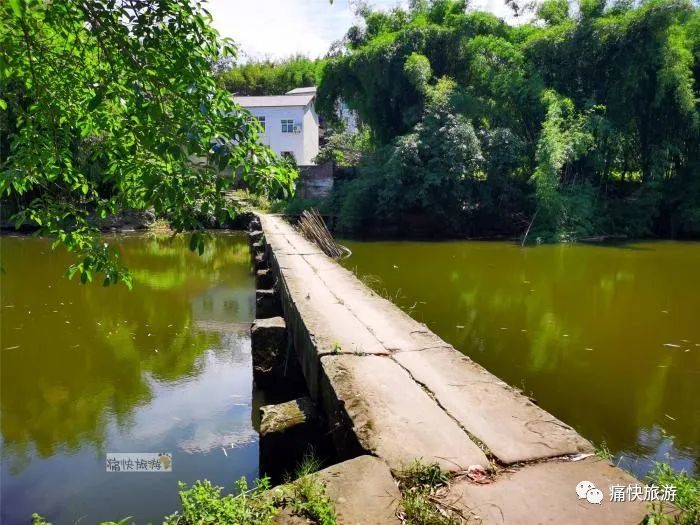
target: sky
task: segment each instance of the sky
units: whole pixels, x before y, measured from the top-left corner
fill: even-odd
[[[355,22],[351,0],[334,0],[332,4],[327,0],[208,0],[206,7],[213,16],[213,24],[222,36],[232,38],[239,44],[239,55],[242,60],[267,58],[278,59],[300,54],[316,58],[325,55],[332,42],[340,39]],[[511,13],[503,0],[473,0],[470,4],[471,8],[490,11],[501,18],[511,18]],[[408,5],[408,0],[369,0],[369,5],[375,8],[386,9]]]

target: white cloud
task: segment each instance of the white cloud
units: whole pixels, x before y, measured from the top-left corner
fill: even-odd
[[[239,44],[239,57],[256,59],[267,58],[278,59],[300,54],[315,57],[324,56],[332,42],[341,38],[355,21],[350,0],[336,0],[332,3],[328,0],[209,0],[206,5],[213,17],[213,24],[223,36],[232,38]],[[512,13],[503,0],[475,0],[470,3],[470,8],[489,11],[502,18],[512,19]],[[369,2],[374,8],[387,9],[400,5],[405,7],[409,0],[374,0]]]
[[[510,7],[507,6],[504,0],[473,0],[469,3],[469,7],[471,10],[478,11],[477,10],[490,12],[499,17],[510,21],[513,17],[513,12]]]
[[[327,0],[209,0],[207,7],[212,14],[215,27],[223,36],[233,38],[239,45],[239,51],[242,55],[257,59],[267,57],[280,59],[297,53],[315,57],[323,56],[333,41],[341,38],[354,21],[350,6],[347,0],[337,0],[332,4]]]

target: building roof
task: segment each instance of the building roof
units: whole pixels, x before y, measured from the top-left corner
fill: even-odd
[[[288,95],[311,93],[316,94],[317,90],[316,86],[310,86],[306,87],[302,87],[296,88],[291,90],[286,93]]]
[[[286,107],[307,106],[313,99],[316,93],[306,93],[302,94],[292,94],[268,96],[235,96],[234,101],[242,106],[247,108],[254,107]]]

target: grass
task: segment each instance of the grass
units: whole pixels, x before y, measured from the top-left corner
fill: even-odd
[[[237,493],[222,495],[222,487],[214,486],[207,480],[197,481],[191,488],[187,488],[185,484],[180,483],[180,499],[182,506],[182,512],[177,512],[165,518],[163,525],[196,525],[208,523],[235,523],[241,525],[269,525],[279,511],[265,494],[270,487],[269,479],[265,478],[256,481],[254,487],[249,490],[245,478],[241,478],[236,484]]]
[[[460,511],[450,506],[441,495],[445,492],[450,480],[450,475],[442,470],[438,464],[426,464],[416,461],[407,467],[396,473],[402,498],[398,516],[402,522],[408,525],[460,525],[468,521]]]
[[[356,266],[355,266],[352,271],[361,282],[366,286],[371,289],[381,297],[393,303],[409,315],[411,315],[418,305],[416,301],[412,306],[402,306],[401,303],[406,297],[402,295],[401,287],[392,294],[388,289],[380,287],[382,281],[380,277],[372,274],[361,274]]]
[[[296,480],[289,482],[281,488],[281,492],[275,496],[276,505],[283,507],[288,507],[294,515],[306,518],[319,525],[338,525],[333,504],[326,492],[324,484],[312,475],[320,469],[322,465],[320,460],[310,451],[302,460],[296,471]]]
[[[684,472],[676,472],[666,463],[656,463],[655,467],[647,476],[648,483],[659,486],[663,492],[664,487],[671,486],[676,488],[675,500],[671,504],[660,501],[650,503],[650,512],[645,525],[697,525],[700,521],[700,478],[690,476]]]
[[[320,525],[336,525],[337,521],[333,504],[325,490],[325,486],[311,476],[305,476],[298,479],[291,484],[291,497],[289,506],[293,514],[307,518]]]
[[[595,455],[601,458],[612,462],[614,455],[609,449],[606,442],[604,440],[599,446],[595,447]]]

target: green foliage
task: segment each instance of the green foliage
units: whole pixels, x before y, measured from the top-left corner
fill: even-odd
[[[262,61],[252,61],[241,65],[237,65],[219,75],[218,81],[226,90],[237,95],[251,96],[256,95],[279,95],[298,87],[315,86],[320,82],[323,70],[324,60],[313,60],[298,55],[278,62],[268,60]]]
[[[537,17],[545,22],[549,25],[555,25],[564,22],[569,16],[569,4],[568,0],[546,0],[540,4],[537,10]]]
[[[607,444],[604,440],[600,445],[595,447],[595,453],[597,457],[610,461],[613,461],[614,456],[607,445]]]
[[[295,471],[295,477],[300,478],[312,474],[320,470],[322,466],[322,462],[316,455],[312,447],[304,455],[301,461],[298,465]]]
[[[207,480],[196,482],[191,488],[187,488],[185,484],[180,483],[180,499],[182,507],[182,512],[177,512],[165,518],[163,525],[192,525],[220,523],[227,523],[243,525],[263,525],[271,523],[278,511],[271,499],[264,496],[264,492],[270,488],[269,480],[265,478],[257,481],[252,489],[248,489],[245,478],[241,478],[236,484],[237,494],[221,495],[222,488],[213,485]]]
[[[284,213],[290,216],[300,216],[304,210],[316,209],[323,214],[327,213],[329,210],[329,203],[327,199],[294,197],[294,198],[288,201],[276,201],[271,207],[271,211],[274,213]]]
[[[37,0],[13,0],[0,6],[0,127],[0,196],[16,210],[15,224],[31,223],[81,257],[69,271],[85,284],[101,273],[105,285],[122,281],[130,285],[130,275],[115,252],[100,240],[96,221],[126,210],[153,210],[157,216],[167,218],[176,231],[201,231],[212,217],[221,221],[235,212],[223,196],[234,179],[220,174],[227,167],[257,193],[292,193],[295,172],[277,162],[272,152],[257,142],[259,128],[247,113],[233,103],[229,93],[217,87],[210,64],[236,52],[230,42],[220,40],[203,8],[186,0],[130,2],[123,0],[76,2],[45,2]],[[202,251],[202,236],[194,236],[192,248]]]
[[[599,17],[603,14],[606,4],[605,0],[580,0],[579,5],[580,15],[582,19],[592,18]]]
[[[562,230],[568,221],[579,222],[571,215],[577,212],[578,205],[587,206],[586,195],[574,195],[574,205],[568,206],[560,188],[566,176],[564,168],[576,160],[590,148],[593,141],[592,134],[587,130],[589,115],[576,114],[574,103],[569,99],[562,97],[547,89],[543,94],[543,102],[547,107],[547,113],[538,142],[536,156],[537,165],[532,177],[535,187],[535,193],[538,205],[538,228],[561,236],[566,235]],[[589,187],[585,187],[588,193]]]
[[[465,11],[462,2],[448,1],[412,2],[407,10],[380,12],[363,9],[366,29],[356,28],[347,34],[347,52],[328,59],[318,93],[318,109],[329,117],[339,98],[346,102],[369,128],[374,145],[363,152],[358,178],[339,185],[335,201],[343,229],[365,233],[380,224],[392,224],[398,232],[411,230],[417,215],[430,216],[434,226],[448,233],[521,235],[530,224],[538,237],[547,240],[572,240],[605,234],[687,236],[700,234],[700,8],[687,0],[649,0],[640,3],[593,0],[581,2],[578,13],[570,12],[567,0],[549,0],[539,5],[538,18],[544,22],[510,26],[485,13]],[[435,96],[448,85],[450,93],[436,116]],[[442,192],[440,202],[431,196],[431,190]]]
[[[402,483],[402,486],[407,489],[426,486],[432,489],[444,485],[449,481],[449,477],[448,473],[444,472],[437,463],[431,464],[425,464],[416,460],[407,467],[401,470],[397,476]]]
[[[472,182],[481,176],[481,145],[472,125],[464,116],[454,113],[452,100],[455,93],[455,82],[442,78],[427,94],[426,107],[420,122],[414,126],[411,133],[398,137],[395,142],[379,151],[373,163],[361,169],[361,177],[353,181],[344,189],[345,194],[340,212],[339,228],[354,230],[365,214],[363,206],[377,209],[376,219],[400,219],[404,216],[420,213],[424,210],[430,210],[435,219],[457,230],[461,209],[469,199]]]
[[[376,206],[376,193],[383,181],[381,171],[375,171],[375,167],[371,166],[361,172],[362,176],[354,180],[339,184],[336,198],[340,202],[339,207],[338,230],[342,232],[356,233],[365,231],[372,225],[375,215],[379,211]]]
[[[428,83],[432,75],[429,59],[423,55],[416,53],[412,53],[406,60],[404,64],[404,72],[409,82],[418,92],[423,93],[427,90]]]
[[[369,152],[371,148],[371,137],[369,131],[366,127],[362,127],[353,134],[345,130],[331,130],[315,159],[316,164],[322,164],[326,162],[334,162],[335,165],[341,167],[349,167],[356,166],[360,161],[365,153]]]
[[[442,506],[438,491],[449,482],[449,475],[436,464],[426,464],[416,461],[397,473],[402,499],[399,511],[404,522],[413,525],[456,525],[464,522],[461,516],[456,514],[449,506]]]
[[[335,525],[338,523],[332,502],[326,493],[324,485],[310,476],[306,475],[293,482],[290,486],[291,495],[290,493],[288,504],[293,514],[311,519],[315,523],[319,525]]]
[[[658,463],[648,476],[648,481],[662,488],[666,486],[676,487],[676,495],[672,506],[666,505],[662,502],[653,502],[650,506],[650,513],[646,521],[646,525],[692,525],[700,522],[700,478],[690,476],[684,472],[675,472],[668,464]]]
[[[322,463],[311,450],[304,456],[295,473],[297,479],[291,481],[280,487],[273,493],[273,500],[278,507],[288,508],[293,515],[305,518],[318,525],[337,525],[337,520],[333,504],[326,492],[324,483],[312,475],[321,468]]]

